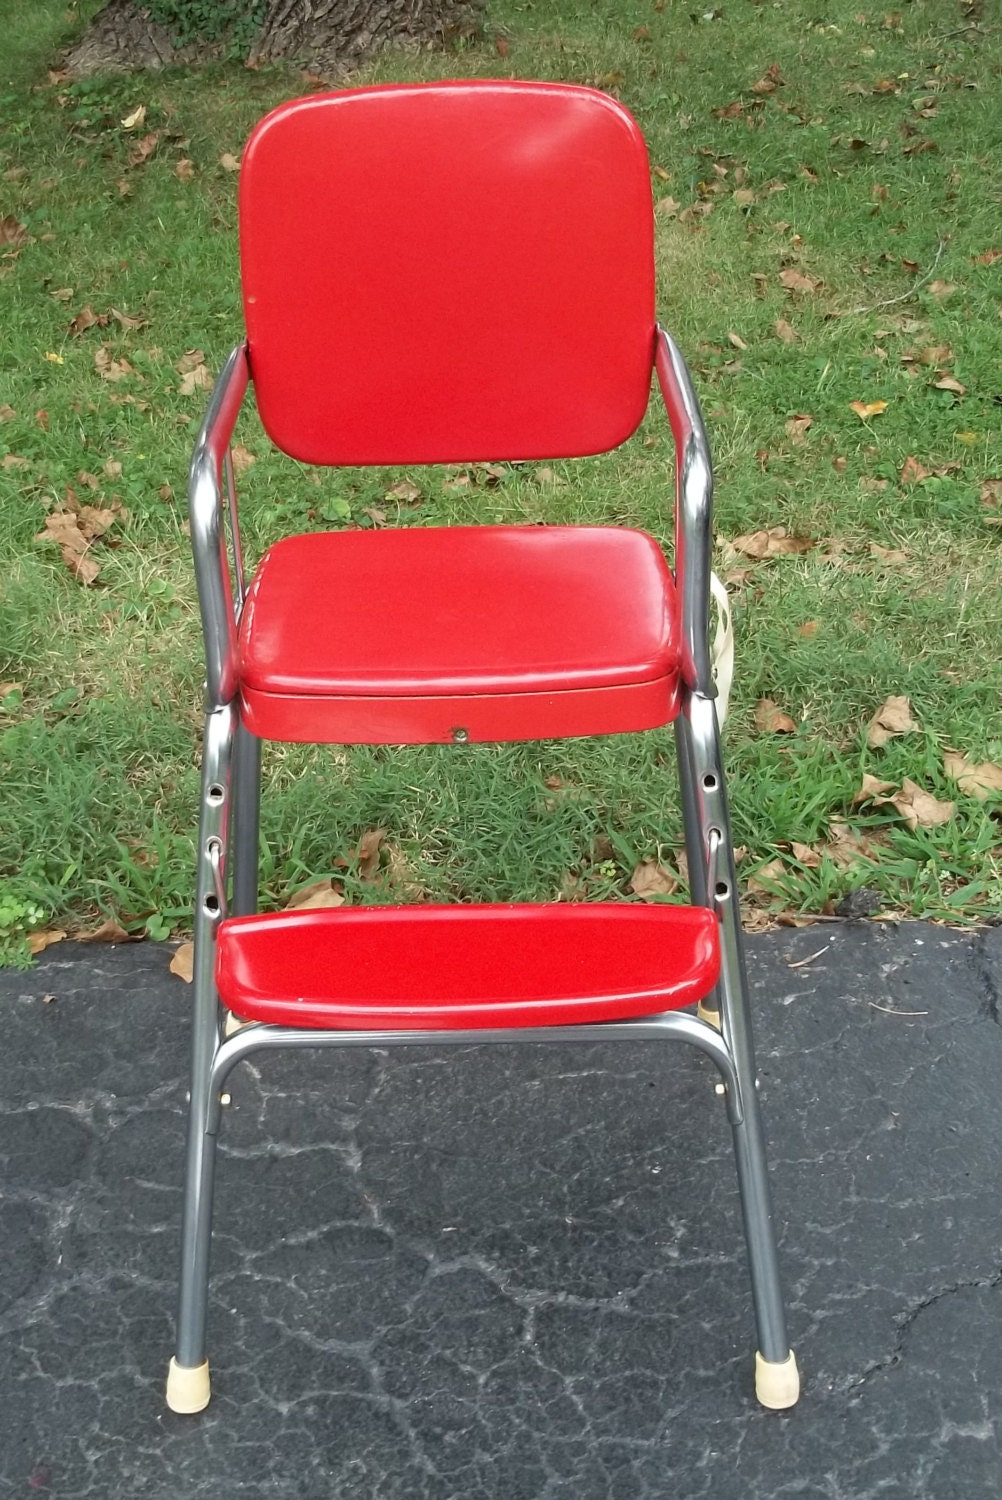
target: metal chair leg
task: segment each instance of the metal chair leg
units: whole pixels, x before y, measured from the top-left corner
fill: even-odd
[[[206,1344],[206,1326],[215,1144],[211,1105],[212,1066],[219,1043],[219,1005],[214,976],[215,928],[226,912],[225,865],[235,711],[232,704],[207,714],[203,755],[202,786],[194,928],[195,945],[193,983],[193,1040],[183,1212],[180,1288],[176,1355],[170,1362],[166,1394],[167,1403],[175,1412],[190,1413],[204,1409],[211,1396]]]
[[[233,760],[232,915],[248,915],[256,913],[258,906],[259,831],[260,819],[261,741],[241,723],[236,728]]]
[[[698,802],[695,791],[695,773],[693,769],[691,739],[688,722],[684,713],[679,713],[674,722],[674,729],[679,772],[680,794],[688,871],[690,898],[694,905],[708,905],[706,885],[706,861],[700,827]],[[697,1004],[697,1017],[721,1030],[719,991],[716,987],[713,992]]]
[[[702,868],[706,873],[706,895],[721,919],[721,1030],[732,1057],[744,1104],[741,1120],[732,1127],[759,1343],[756,1359],[756,1395],[764,1406],[782,1410],[795,1404],[799,1395],[799,1372],[788,1341],[773,1222],[761,1117],[757,1097],[757,1080],[737,896],[737,886],[714,700],[693,693],[682,708],[687,720],[680,732],[688,751],[680,757],[680,771],[696,814]]]

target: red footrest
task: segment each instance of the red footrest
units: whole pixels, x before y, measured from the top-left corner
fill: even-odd
[[[718,927],[714,913],[700,907],[587,904],[573,905],[461,905],[347,908],[230,918],[219,926],[217,949],[217,982],[222,1002],[241,1018],[308,1028],[410,1030],[533,1026],[588,1023],[643,1016],[690,1005],[709,994],[719,975]]]

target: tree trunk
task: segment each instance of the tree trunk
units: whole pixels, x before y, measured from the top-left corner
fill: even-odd
[[[477,33],[481,0],[268,0],[261,27],[249,50],[248,62],[303,61],[322,76],[338,78],[379,49],[390,46],[421,48],[446,45]],[[224,42],[175,44],[168,29],[156,22],[140,0],[109,0],[65,59],[65,66],[76,75],[193,63],[218,58],[228,49]]]

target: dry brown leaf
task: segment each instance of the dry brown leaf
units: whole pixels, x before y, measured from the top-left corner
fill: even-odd
[[[791,716],[780,710],[774,700],[767,698],[763,698],[758,701],[755,711],[755,723],[760,732],[767,733],[794,733],[797,728],[796,722]]]
[[[68,330],[72,336],[77,337],[90,328],[96,326],[106,326],[108,321],[107,315],[96,315],[91,304],[86,304],[69,323]]]
[[[25,457],[8,452],[0,463],[0,469],[5,471],[17,468],[25,468],[30,466],[30,461]]]
[[[299,890],[288,900],[284,909],[288,911],[314,909],[336,908],[345,904],[345,896],[329,877],[312,882]]]
[[[94,354],[94,367],[101,378],[111,382],[117,382],[135,374],[133,367],[126,359],[117,360],[112,357],[108,346],[102,344]]]
[[[6,422],[16,419],[17,413],[7,402],[0,404],[0,422]]]
[[[403,479],[392,486],[385,493],[385,499],[394,500],[407,505],[416,504],[422,497],[422,492],[419,486],[407,479]]]
[[[113,919],[107,919],[96,928],[89,932],[79,934],[78,940],[85,943],[110,944],[115,944],[140,941],[142,937],[131,937],[119,923]]]
[[[924,466],[913,456],[909,455],[904,462],[900,475],[900,483],[905,484],[917,483],[930,476],[931,471]]]
[[[980,494],[981,504],[988,506],[996,506],[1002,503],[1002,479],[993,479],[984,480]]]
[[[184,375],[197,367],[205,364],[205,353],[200,349],[194,348],[188,350],[179,358],[174,367],[178,374]]]
[[[805,622],[797,627],[797,634],[807,639],[813,639],[817,634],[819,627],[819,622],[816,618]]]
[[[972,257],[972,263],[976,264],[991,265],[1002,258],[1002,249],[993,248]]]
[[[746,188],[738,188],[733,192],[732,196],[735,203],[740,207],[748,207],[756,201],[756,194],[753,190]]]
[[[779,317],[774,322],[773,326],[776,334],[784,343],[791,344],[797,341],[798,335],[796,331],[788,321]]]
[[[957,290],[957,286],[944,280],[936,280],[929,284],[928,289],[929,293],[939,300],[944,299],[952,293]]]
[[[746,343],[736,332],[730,331],[727,336],[728,340],[734,348],[742,351],[746,351],[748,347]]]
[[[790,847],[795,858],[806,868],[819,868],[822,862],[822,855],[819,850],[793,840]]]
[[[659,896],[670,896],[678,890],[679,883],[674,874],[659,863],[655,858],[647,857],[639,862],[632,874],[629,884],[629,889],[643,900],[652,900]]]
[[[796,292],[814,293],[818,291],[823,284],[820,279],[810,277],[791,267],[781,271],[779,275],[779,281],[784,288]]]
[[[869,748],[880,748],[887,744],[891,739],[917,730],[919,726],[912,716],[908,696],[890,695],[872,717],[867,729],[866,742]]]
[[[120,461],[108,459],[103,466],[103,471],[106,476],[112,479],[117,479],[121,477],[123,465]]]
[[[798,414],[786,420],[785,431],[793,443],[800,444],[806,441],[806,435],[814,421],[813,416],[806,414]]]
[[[853,401],[849,403],[850,408],[864,421],[881,414],[887,409],[888,403],[885,399],[872,402]]]
[[[219,159],[219,164],[226,172],[234,172],[239,170],[240,166],[240,161],[236,156],[229,152],[224,152]]]
[[[235,473],[240,474],[244,473],[257,461],[255,455],[242,444],[234,444],[230,451],[232,465]]]
[[[139,105],[136,109],[122,119],[121,123],[124,129],[130,129],[141,128],[145,121],[147,110],[145,105]]]
[[[384,509],[374,506],[364,507],[361,513],[369,517],[375,527],[381,527],[387,525],[388,521],[388,514]]]
[[[874,800],[892,789],[894,783],[881,780],[868,773],[863,773],[861,786],[853,798],[853,804],[859,804]]]
[[[151,132],[139,140],[127,158],[127,166],[132,167],[140,165],[146,162],[156,149],[160,136],[160,132]]]
[[[386,828],[376,828],[365,832],[360,839],[356,853],[360,878],[365,881],[372,881],[378,873],[379,865],[379,852],[388,832]]]
[[[211,373],[204,364],[200,364],[188,370],[183,376],[177,392],[183,396],[190,396],[200,391],[211,391],[214,383]]]
[[[876,802],[893,805],[900,813],[909,829],[914,832],[919,827],[929,828],[942,825],[950,821],[956,809],[956,802],[939,800],[906,777],[901,788],[893,797],[875,799]]]
[[[180,944],[170,960],[169,971],[187,983],[191,983],[193,979],[194,945],[190,940]]]
[[[27,946],[31,955],[36,955],[50,946],[60,942],[65,939],[67,935],[65,931],[57,929],[30,932],[26,937]]]
[[[735,551],[754,559],[764,559],[782,555],[800,554],[811,550],[816,544],[813,538],[790,537],[783,525],[737,537],[731,544]]]
[[[903,564],[909,561],[909,554],[903,550],[885,548],[872,542],[868,545],[871,558],[888,566]]]
[[[966,393],[967,387],[951,375],[943,375],[933,383],[935,388],[945,390],[962,396]]]
[[[0,245],[11,245],[20,247],[29,242],[30,237],[24,224],[20,223],[14,216],[8,215],[0,219]]]
[[[109,313],[116,319],[125,331],[135,331],[148,325],[148,320],[146,319],[129,315],[112,306]]]
[[[871,476],[861,476],[859,480],[859,487],[866,492],[871,493],[880,493],[887,489],[889,482],[888,480]]]
[[[191,181],[195,175],[195,166],[192,160],[188,158],[180,158],[174,168],[174,175],[181,181]]]
[[[663,197],[658,200],[655,206],[655,213],[660,217],[671,219],[677,217],[681,209],[679,202],[673,197],[669,195]]]
[[[747,883],[748,892],[774,896],[782,893],[775,888],[777,884],[782,885],[783,879],[787,872],[782,858],[776,858],[760,866],[750,876]]]
[[[829,822],[829,841],[824,847],[824,851],[841,869],[848,869],[863,860],[872,862],[879,857],[879,844],[871,838],[852,829],[843,819],[833,818]]]
[[[948,750],[944,755],[944,770],[947,777],[956,782],[962,792],[983,801],[992,798],[1002,797],[1002,766],[989,762],[973,764],[962,753]]]
[[[784,83],[778,65],[774,63],[767,70],[750,88],[750,92],[759,96],[771,94]]]
[[[920,350],[917,357],[919,362],[928,366],[944,366],[950,364],[953,359],[953,352],[951,346],[946,344],[927,346]],[[902,355],[902,362],[906,357]]]

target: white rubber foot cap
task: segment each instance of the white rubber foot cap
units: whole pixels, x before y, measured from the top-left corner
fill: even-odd
[[[209,1404],[211,1392],[208,1360],[196,1367],[182,1367],[171,1357],[166,1386],[166,1399],[169,1409],[180,1414],[192,1414],[202,1411]]]
[[[797,1403],[800,1393],[800,1376],[795,1356],[792,1350],[785,1361],[779,1362],[767,1362],[760,1353],[756,1351],[755,1382],[757,1400],[765,1407],[774,1410],[784,1410],[792,1407]]]
[[[701,1000],[697,1006],[697,1018],[702,1021],[711,1025],[717,1030],[721,1031],[721,1019],[719,1010],[705,1007]]]

